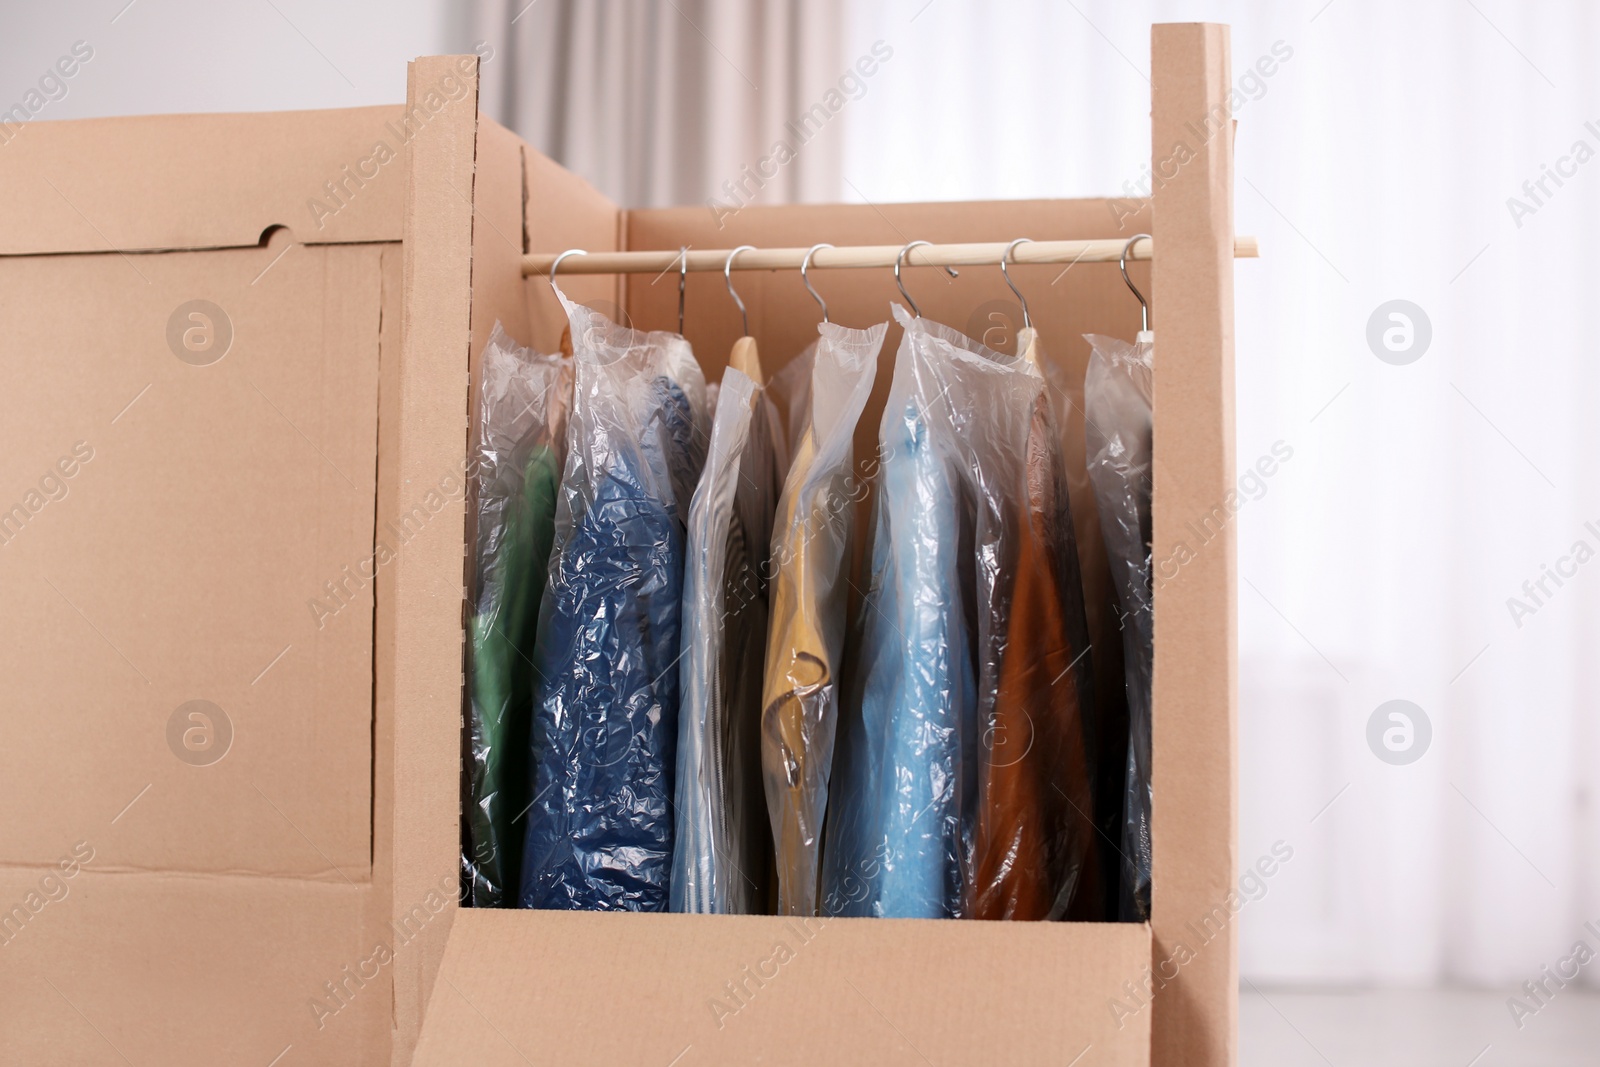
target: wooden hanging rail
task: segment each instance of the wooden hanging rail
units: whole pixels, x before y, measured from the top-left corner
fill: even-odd
[[[686,256],[676,249],[575,254],[562,261],[558,276],[658,272],[678,269],[685,258],[687,272],[723,271],[731,249],[689,249]],[[1086,262],[1118,262],[1128,241],[1124,238],[1068,241],[1032,241],[1017,245],[1008,260],[1013,264],[1056,264]],[[907,253],[904,266],[971,266],[1000,264],[1009,242],[917,245]],[[904,245],[865,245],[818,248],[810,259],[811,269],[861,268],[892,268]],[[804,247],[753,249],[740,252],[733,264],[733,270],[798,270],[808,250]],[[543,253],[522,256],[523,276],[547,276],[557,254]],[[1234,245],[1235,258],[1257,258],[1259,244],[1254,236],[1237,236]],[[1153,239],[1143,238],[1128,251],[1128,260],[1150,260],[1153,252]]]

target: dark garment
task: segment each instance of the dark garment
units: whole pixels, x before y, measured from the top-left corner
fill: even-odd
[[[469,626],[471,671],[469,794],[465,812],[469,837],[465,865],[469,878],[470,903],[478,907],[511,906],[519,886],[523,836],[520,820],[528,804],[528,755],[533,696],[531,659],[552,546],[560,464],[552,448],[537,445],[524,463],[522,484],[507,502],[503,528],[480,531],[481,540],[495,539],[495,559]]]
[[[767,401],[751,378],[731,366],[722,382],[706,467],[691,504],[684,585],[676,812],[672,905],[674,911],[725,914],[765,913],[775,876],[760,759],[761,682],[767,631],[770,528],[781,476]]]
[[[535,655],[534,797],[529,816],[520,904],[534,908],[654,911],[667,908],[673,844],[672,804],[679,689],[681,586],[684,562],[684,520],[662,483],[675,487],[694,485],[693,415],[683,391],[665,377],[654,379],[653,414],[635,442],[610,424],[587,429],[591,439],[573,441],[568,479],[576,465],[594,480],[582,513],[574,513],[544,600]]]
[[[1124,766],[1120,768],[1124,791],[1120,832],[1121,881],[1118,917],[1124,921],[1144,921],[1150,917],[1151,877],[1153,598],[1151,553],[1152,377],[1153,347],[1148,341],[1130,344],[1114,338],[1086,334],[1093,350],[1085,380],[1087,467],[1093,484],[1116,597],[1123,644],[1128,715]]]

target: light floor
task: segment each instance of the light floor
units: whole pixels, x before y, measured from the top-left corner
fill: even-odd
[[[1600,994],[1567,987],[1534,1016],[1524,1018],[1520,1031],[1505,1003],[1510,991],[1383,989],[1313,992],[1281,989],[1244,983],[1240,995],[1240,1067],[1500,1067],[1589,1067],[1600,1063]]]

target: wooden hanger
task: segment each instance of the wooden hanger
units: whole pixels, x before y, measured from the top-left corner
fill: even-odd
[[[728,291],[741,313],[743,334],[735,343],[731,351],[728,364],[751,378],[759,388],[765,385],[765,379],[755,338],[750,335],[746,306],[732,285],[731,272],[734,259],[741,251],[754,250],[754,246],[741,245],[730,252],[725,262],[724,271]]]
[[[756,340],[747,334],[736,341],[729,356],[729,365],[750,377],[758,387],[765,385],[764,373],[761,364]]]
[[[1020,355],[1028,362],[1035,365],[1039,363],[1038,348],[1038,332],[1030,325],[1026,325],[1017,334],[1017,345]]]
[[[1023,326],[1017,335],[1017,354],[1036,367],[1039,361],[1038,331],[1031,325],[1031,319],[1025,297],[1010,278],[1007,268],[1008,263],[1016,246],[1022,243],[1031,243],[1029,238],[1019,238],[1009,243],[1001,258],[1000,267],[1006,282],[1018,299],[1022,310]]]

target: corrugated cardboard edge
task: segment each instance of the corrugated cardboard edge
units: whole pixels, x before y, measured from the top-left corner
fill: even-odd
[[[387,844],[394,861],[388,915],[408,936],[394,951],[393,1063],[408,1064],[455,911],[459,844],[460,716],[462,691],[464,494],[459,491],[466,456],[473,232],[472,202],[477,131],[477,57],[446,56],[417,59],[408,73],[408,114],[428,113],[411,143],[411,164],[405,198],[402,337],[396,388],[381,393],[379,539],[423,508],[420,529],[399,544],[378,597],[394,606],[379,609],[393,633],[392,647],[380,650],[382,668],[392,675],[379,689],[393,704],[393,735],[376,759],[393,767],[393,804]],[[466,82],[466,94],[435,110],[427,98],[449,77]]]
[[[393,903],[395,766],[394,761],[394,639],[397,616],[390,573],[379,569],[374,580],[373,665],[372,877],[375,891],[366,924],[382,943],[391,943],[393,935],[389,922]],[[394,456],[399,437],[398,407],[404,291],[404,246],[394,246],[384,249],[378,397],[377,481],[374,501],[375,525],[394,513],[398,492],[398,470],[386,458]],[[387,1062],[392,1046],[393,974],[386,989],[391,1003],[380,1056],[375,1054],[372,1063]]]
[[[404,308],[401,366],[385,381],[380,418],[379,528],[423,502],[442,476],[466,474],[472,418],[470,387],[483,344],[498,320],[516,340],[553,352],[559,335],[557,305],[545,279],[521,278],[520,257],[528,247],[615,248],[620,230],[618,209],[580,179],[542,157],[493,120],[477,114],[476,76],[468,93],[434,114],[412,143],[411,176],[406,198]],[[392,735],[377,734],[377,759],[391,777],[393,802],[376,827],[393,858],[394,882],[388,902],[397,940],[419,904],[428,914],[424,930],[395,951],[393,1063],[409,1064],[458,905],[454,893],[437,916],[424,903],[443,881],[454,884],[459,866],[464,627],[468,509],[456,496],[430,518],[423,535],[406,542],[379,593],[379,622],[394,636],[389,649],[380,648],[390,679],[379,679],[379,697],[392,703]],[[417,59],[408,81],[408,115],[424,102],[429,91],[474,56]],[[615,297],[614,278],[574,278],[571,295]]]
[[[1176,576],[1158,584],[1155,594],[1153,869],[1154,964],[1157,970],[1152,1063],[1162,1067],[1224,1067],[1237,1055],[1237,926],[1229,903],[1237,868],[1237,723],[1236,544],[1231,512],[1216,534],[1202,543],[1189,525],[1227,505],[1234,488],[1233,157],[1227,26],[1211,24],[1155,25],[1152,64],[1155,259],[1152,266],[1155,343],[1153,560],[1181,560]]]

